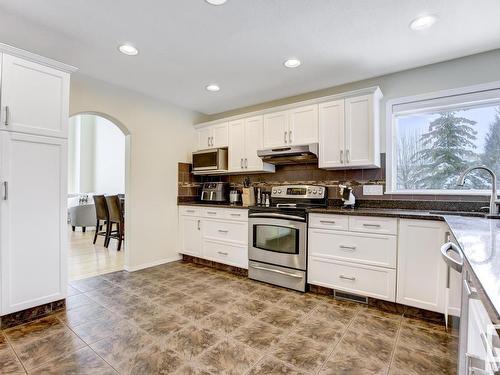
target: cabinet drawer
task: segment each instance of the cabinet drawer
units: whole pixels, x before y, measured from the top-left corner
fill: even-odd
[[[221,220],[212,220],[204,219],[203,224],[203,234],[204,238],[222,241],[226,241],[243,244],[247,245],[248,241],[248,224],[245,222],[240,222],[234,221],[230,222]]]
[[[215,218],[223,218],[224,216],[224,210],[219,208],[203,208],[202,210],[202,214],[204,217]]]
[[[230,265],[247,269],[248,267],[248,250],[247,246],[236,245],[227,243],[209,240],[204,240],[203,242],[204,258],[214,261]]]
[[[317,214],[310,214],[309,217],[309,227],[314,228],[330,229],[341,230],[348,230],[349,224],[349,217],[345,215],[339,215]]]
[[[349,218],[349,231],[372,233],[388,234],[397,235],[397,219],[393,218],[373,217],[351,216]]]
[[[309,254],[312,256],[366,264],[375,266],[379,266],[392,268],[396,268],[396,253],[397,245],[396,236],[371,234],[349,232],[333,231],[313,228],[309,230]]]
[[[185,206],[179,206],[179,211],[180,215],[187,216],[201,216],[201,210],[199,207]]]
[[[308,282],[312,284],[340,290],[351,293],[380,299],[395,302],[396,271],[392,269],[360,265],[344,262],[322,259],[310,256],[308,270]]]
[[[248,210],[244,209],[227,209],[225,210],[224,211],[224,218],[229,220],[248,221]]]

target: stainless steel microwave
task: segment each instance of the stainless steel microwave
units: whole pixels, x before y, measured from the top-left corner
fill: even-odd
[[[228,167],[228,153],[227,149],[219,148],[213,148],[215,149],[210,149],[198,151],[192,154],[192,160],[193,172],[223,171],[227,171]]]

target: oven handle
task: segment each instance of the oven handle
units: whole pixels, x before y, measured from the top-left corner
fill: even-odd
[[[295,278],[302,278],[303,276],[290,273],[279,270],[262,267],[258,266],[250,265],[250,267],[255,269],[268,271],[288,276]]]
[[[275,213],[251,213],[250,212],[249,217],[269,218],[273,218],[286,219],[304,222],[306,222],[306,218],[300,217],[301,216],[290,215]]]

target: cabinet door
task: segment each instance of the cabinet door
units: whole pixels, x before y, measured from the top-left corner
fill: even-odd
[[[264,116],[263,135],[263,148],[268,148],[284,146],[288,144],[289,140],[288,136],[289,120],[289,113],[290,112],[286,111],[279,112],[268,114]]]
[[[319,168],[339,168],[344,167],[344,129],[345,125],[344,114],[344,99],[319,104]]]
[[[2,77],[1,92],[2,118],[0,124],[0,129],[32,134],[66,138],[67,134],[69,103],[69,86],[70,78],[69,74],[61,71],[5,54],[2,56]]]
[[[201,150],[207,149],[211,148],[212,127],[206,127],[197,130],[198,134],[198,149]]]
[[[252,171],[259,170],[263,170],[263,163],[261,159],[257,154],[257,150],[262,149],[263,147],[263,116],[257,116],[245,119],[245,170]]]
[[[288,137],[289,144],[300,145],[318,142],[318,105],[310,105],[290,110],[290,125]]]
[[[202,222],[200,218],[191,216],[182,216],[181,214],[180,219],[180,253],[194,256],[198,257],[202,257],[202,243],[201,241],[202,237],[201,230]]]
[[[212,126],[212,147],[217,148],[227,147],[228,145],[228,124],[229,123],[226,122]]]
[[[243,171],[245,154],[245,124],[243,119],[230,122],[228,128],[229,132],[228,153],[228,166],[229,170],[235,172],[239,172]]]
[[[402,304],[442,313],[444,309],[444,300],[446,284],[446,264],[441,257],[440,248],[445,241],[447,228],[445,224],[440,222],[420,220],[400,220],[398,247],[398,269],[397,292],[397,302]]]
[[[19,133],[0,131],[0,179],[2,183],[0,201],[0,237],[2,300],[1,314],[7,314],[65,298],[67,286],[67,256],[66,251],[67,219],[67,147],[66,140],[59,138],[51,138]]]
[[[346,133],[345,138],[345,160],[348,167],[364,167],[377,166],[379,163],[379,156],[375,154],[379,152],[377,145],[379,141],[378,128],[378,120],[375,119],[373,100],[373,95],[367,95],[358,97],[345,99],[345,129]]]

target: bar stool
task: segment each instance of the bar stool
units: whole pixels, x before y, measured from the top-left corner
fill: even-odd
[[[93,244],[95,244],[98,236],[105,236],[104,244],[106,244],[108,240],[108,235],[107,235],[109,224],[109,214],[105,196],[103,195],[94,195],[93,197],[95,206],[96,216],[97,221],[96,224],[96,228],[94,237]],[[106,224],[106,231],[102,231],[102,225],[101,221],[104,221],[104,224]]]
[[[107,231],[108,232],[107,241],[104,246],[108,247],[111,238],[117,239],[118,241],[117,251],[120,251],[122,242],[124,239],[124,219],[123,212],[120,200],[117,195],[107,196],[106,200],[109,216],[109,227]],[[117,224],[117,229],[113,231],[113,224]]]

